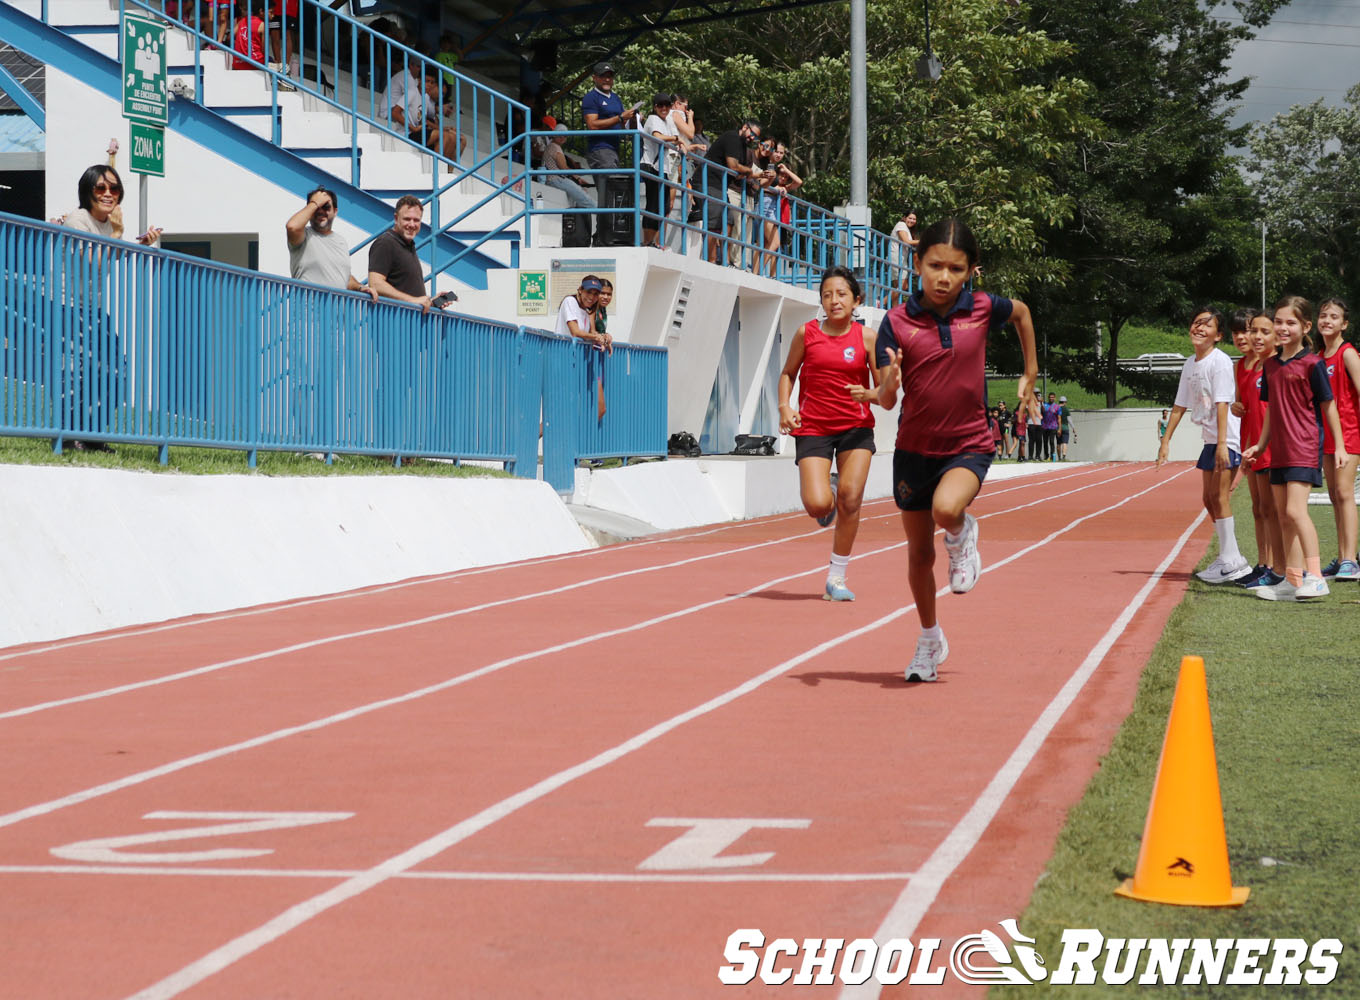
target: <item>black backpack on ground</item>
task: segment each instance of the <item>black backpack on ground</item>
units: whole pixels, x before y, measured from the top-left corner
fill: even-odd
[[[762,456],[775,455],[775,448],[776,438],[770,435],[738,434],[736,438],[736,446],[732,452],[733,455]]]
[[[669,437],[668,444],[668,454],[673,456],[696,457],[701,456],[701,449],[695,437],[690,432],[676,432]]]

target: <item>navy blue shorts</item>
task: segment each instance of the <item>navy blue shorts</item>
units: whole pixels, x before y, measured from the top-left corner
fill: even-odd
[[[1272,467],[1269,471],[1271,485],[1283,485],[1289,482],[1303,482],[1315,487],[1321,486],[1323,482],[1323,476],[1320,468],[1312,467]]]
[[[894,495],[897,506],[904,511],[930,510],[932,506],[934,494],[943,475],[953,468],[967,468],[976,475],[981,485],[994,458],[994,453],[963,453],[951,456],[926,456],[898,449],[894,452],[893,467]]]
[[[856,427],[838,434],[822,436],[806,435],[795,436],[795,464],[810,456],[829,459],[846,451],[860,449],[875,453],[874,428]]]
[[[1216,462],[1216,455],[1217,445],[1206,443],[1203,448],[1195,467],[1204,471],[1214,471]],[[1229,456],[1228,469],[1237,469],[1241,463],[1241,456],[1239,452],[1229,448],[1228,452]]]

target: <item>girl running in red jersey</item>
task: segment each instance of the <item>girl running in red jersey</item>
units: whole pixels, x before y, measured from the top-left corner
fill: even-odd
[[[1354,345],[1344,340],[1348,325],[1348,309],[1343,300],[1329,297],[1319,305],[1317,327],[1323,341],[1322,358],[1335,399],[1345,453],[1349,456],[1343,467],[1324,459],[1323,470],[1335,516],[1339,555],[1323,571],[1323,576],[1343,580],[1360,580],[1360,566],[1357,562],[1357,514],[1354,485],[1360,458],[1360,355]],[[1324,455],[1333,455],[1337,452],[1336,441],[1324,427]]]
[[[796,331],[778,384],[780,432],[794,435],[801,497],[805,510],[824,527],[837,522],[823,598],[829,601],[853,601],[855,597],[846,584],[850,556],[858,529],[862,499],[874,449],[874,418],[869,405],[877,400],[877,372],[872,366],[875,333],[854,319],[854,310],[862,302],[862,291],[852,271],[839,265],[824,272],[819,291],[825,320],[807,322]],[[794,410],[789,402],[795,381],[799,382],[799,410]],[[831,473],[833,456],[838,472]]]
[[[885,315],[877,339],[876,361],[879,366],[879,403],[886,409],[895,405],[900,387],[903,397],[893,468],[894,493],[908,541],[908,579],[922,627],[913,658],[904,673],[908,681],[934,681],[950,650],[936,618],[934,527],[944,529],[951,590],[962,595],[973,587],[981,571],[977,521],[965,511],[979,491],[994,455],[986,418],[985,350],[988,333],[1012,321],[1019,335],[1025,365],[1018,392],[1021,407],[1032,405],[1037,368],[1034,331],[1029,308],[1022,302],[964,288],[979,263],[980,252],[974,234],[958,219],[944,219],[931,225],[920,238],[916,259],[921,288]]]
[[[1286,579],[1272,587],[1257,587],[1254,592],[1260,598],[1276,601],[1296,601],[1324,597],[1330,592],[1321,572],[1317,533],[1307,509],[1311,488],[1322,484],[1323,426],[1328,427],[1337,443],[1333,464],[1342,468],[1347,460],[1336,406],[1322,361],[1309,349],[1306,339],[1312,325],[1312,305],[1300,296],[1288,296],[1275,305],[1274,326],[1280,345],[1280,356],[1267,359],[1264,366],[1266,379],[1261,395],[1268,404],[1260,439],[1243,457],[1251,461],[1269,445],[1272,465],[1270,477],[1276,508],[1280,518],[1286,556]]]
[[[1267,405],[1261,399],[1261,386],[1264,381],[1264,361],[1276,354],[1277,344],[1273,323],[1269,315],[1261,311],[1243,310],[1248,313],[1248,348],[1236,369],[1237,399],[1230,411],[1241,419],[1241,444],[1245,448],[1258,442]],[[1242,463],[1251,470],[1246,473],[1251,497],[1258,558],[1251,575],[1236,582],[1246,588],[1273,586],[1284,579],[1285,565],[1283,539],[1269,480],[1270,457],[1268,447],[1257,456],[1253,464]]]

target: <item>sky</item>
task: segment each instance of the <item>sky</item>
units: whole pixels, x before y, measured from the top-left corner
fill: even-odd
[[[1235,118],[1237,124],[1266,121],[1297,104],[1307,104],[1321,97],[1325,103],[1338,106],[1344,104],[1346,90],[1360,81],[1360,0],[1297,0],[1277,12],[1271,23],[1259,31],[1256,38],[1239,46],[1230,65],[1230,78],[1253,77]]]

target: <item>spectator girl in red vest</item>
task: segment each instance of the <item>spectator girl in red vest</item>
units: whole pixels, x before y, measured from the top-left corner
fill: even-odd
[[[256,63],[263,64],[265,55],[264,44],[265,21],[256,15],[253,4],[248,2],[244,6],[233,30],[233,48],[235,52],[247,56]],[[232,56],[232,70],[255,69],[255,65],[236,55]]]
[[[875,346],[880,381],[879,402],[887,410],[895,405],[901,388],[903,400],[893,465],[894,493],[908,542],[908,579],[922,629],[913,658],[905,671],[907,681],[934,681],[950,650],[936,618],[934,530],[944,529],[951,591],[961,594],[973,589],[981,570],[976,519],[965,512],[979,491],[993,458],[993,440],[986,421],[985,353],[988,333],[1012,322],[1019,336],[1025,368],[1018,384],[1019,406],[1033,406],[1037,366],[1034,329],[1029,308],[1022,302],[965,288],[979,263],[980,252],[974,234],[958,219],[943,219],[926,228],[917,247],[916,268],[921,278],[919,289],[884,315]]]
[[[1277,344],[1272,319],[1264,311],[1238,310],[1246,313],[1247,350],[1236,366],[1237,400],[1230,409],[1232,413],[1241,418],[1240,442],[1244,450],[1257,442],[1260,436],[1266,405],[1261,399],[1260,387],[1264,380],[1264,362],[1276,354]],[[1250,576],[1235,582],[1246,588],[1273,586],[1284,579],[1285,565],[1282,535],[1269,480],[1270,456],[1267,448],[1250,464],[1243,462],[1250,491],[1257,550],[1257,562]],[[1238,321],[1234,314],[1233,326]]]
[[[807,512],[824,527],[836,523],[824,596],[827,601],[853,601],[856,597],[846,586],[848,564],[859,524],[862,498],[874,449],[874,416],[869,406],[877,399],[877,373],[872,364],[875,334],[854,319],[854,309],[862,302],[862,291],[852,271],[840,265],[828,269],[821,278],[820,294],[825,320],[805,322],[795,334],[778,384],[780,431],[794,436],[802,502]],[[795,380],[799,382],[799,406],[796,411],[789,403]],[[833,456],[838,472],[831,472]]]
[[[1322,358],[1335,398],[1345,452],[1349,457],[1343,467],[1324,459],[1323,469],[1336,520],[1339,556],[1323,570],[1323,575],[1340,580],[1360,580],[1360,566],[1357,562],[1357,513],[1354,488],[1357,468],[1360,463],[1360,355],[1354,345],[1344,339],[1348,326],[1348,308],[1342,299],[1328,298],[1319,305],[1317,327],[1323,343]],[[1334,455],[1338,449],[1336,440],[1327,432],[1324,438],[1324,456]]]

